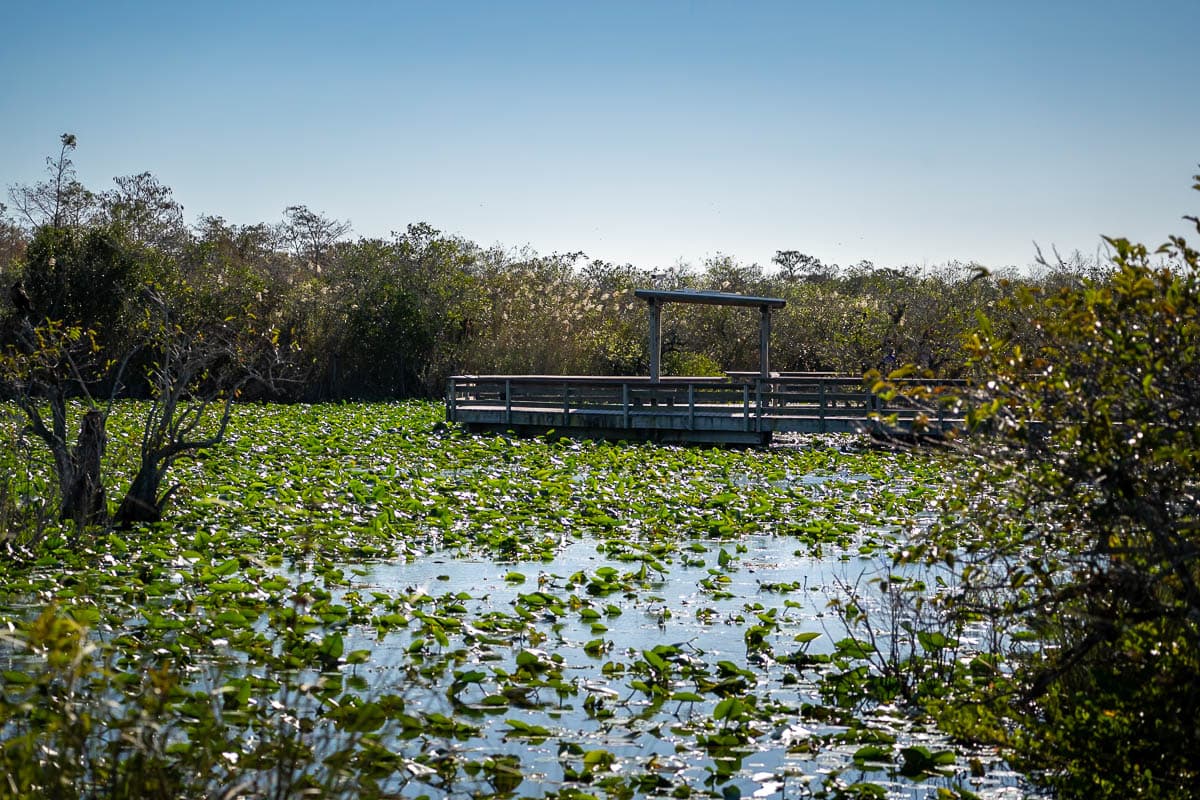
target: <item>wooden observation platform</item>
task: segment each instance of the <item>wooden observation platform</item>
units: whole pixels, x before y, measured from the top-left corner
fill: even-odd
[[[449,378],[446,399],[447,419],[473,430],[513,431],[519,434],[539,434],[552,430],[577,438],[637,439],[663,442],[768,445],[774,433],[907,432],[916,427],[935,435],[962,423],[961,418],[929,414],[913,407],[890,407],[865,387],[861,376],[771,372],[769,358],[770,312],[785,305],[784,299],[709,292],[640,290],[635,293],[649,305],[650,376],[457,375]],[[760,370],[755,373],[731,373],[718,377],[661,377],[661,306],[670,302],[756,307],[760,310]]]

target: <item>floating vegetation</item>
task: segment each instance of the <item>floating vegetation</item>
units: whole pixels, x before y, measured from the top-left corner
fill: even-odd
[[[888,608],[899,592],[927,591],[919,575],[891,575],[894,553],[932,517],[943,478],[934,455],[871,450],[850,437],[815,437],[768,450],[726,450],[468,435],[443,424],[436,405],[409,404],[239,407],[227,443],[176,471],[182,486],[168,522],[127,532],[58,533],[6,564],[2,593],[10,634],[0,659],[4,668],[3,730],[10,756],[22,748],[60,769],[81,795],[128,769],[134,750],[113,745],[122,736],[138,742],[140,763],[160,764],[180,795],[243,787],[247,795],[585,797],[961,797],[1012,790],[1018,779],[989,753],[955,747],[913,703],[894,667],[923,682],[967,679],[981,657],[949,634],[904,629],[863,637],[863,620]],[[52,779],[31,767],[13,779],[35,788]],[[119,443],[120,413],[109,427]],[[913,657],[895,660],[900,643]]]

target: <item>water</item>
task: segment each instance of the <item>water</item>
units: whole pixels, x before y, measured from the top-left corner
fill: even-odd
[[[410,562],[371,564],[353,588],[360,592],[397,592],[426,601],[417,605],[462,621],[443,645],[421,650],[423,666],[445,658],[452,666],[433,678],[414,669],[412,648],[429,637],[416,625],[380,638],[363,629],[348,635],[346,649],[371,648],[371,685],[403,680],[412,709],[465,719],[480,730],[464,740],[431,735],[409,750],[468,764],[502,754],[519,757],[519,777],[492,783],[490,790],[532,796],[579,782],[570,779],[583,768],[582,754],[604,750],[604,767],[586,775],[585,786],[613,776],[636,777],[648,788],[653,775],[661,792],[680,786],[732,796],[795,796],[831,780],[876,782],[895,798],[934,798],[939,787],[961,786],[988,798],[1019,797],[1019,779],[989,752],[962,752],[945,774],[914,782],[897,774],[897,766],[856,763],[853,756],[862,744],[826,740],[849,729],[837,715],[801,717],[802,707],[829,708],[818,680],[828,664],[799,669],[786,657],[800,651],[814,656],[832,654],[848,632],[828,601],[846,586],[868,588],[881,566],[871,557],[813,557],[792,538],[758,535],[732,542],[703,542],[668,566],[633,545],[621,548],[593,540],[567,540],[553,561],[521,564],[432,556]],[[935,751],[954,748],[943,736],[892,708],[863,704],[853,711],[871,728],[896,739],[890,750],[917,744]],[[713,719],[722,696],[702,687],[728,674],[729,663],[745,670],[742,698],[753,698],[756,712],[735,724]],[[669,644],[670,691],[693,699],[678,701],[639,690],[649,681],[646,651]],[[411,797],[430,790],[422,780],[451,793],[456,785],[433,773],[411,783],[403,792]],[[522,662],[533,658],[552,665],[540,679],[513,681]],[[486,675],[456,697],[446,695],[454,673],[482,672]],[[741,733],[736,746],[713,748],[708,741],[730,727]],[[509,627],[501,634],[484,636],[477,626],[499,618]],[[747,636],[762,627],[763,647],[748,648]],[[613,589],[597,591],[593,577],[607,575]],[[484,698],[506,696],[509,704],[489,707]],[[521,724],[546,735],[513,735]],[[523,584],[506,578],[514,571],[526,576]],[[551,600],[530,602],[539,593]]]

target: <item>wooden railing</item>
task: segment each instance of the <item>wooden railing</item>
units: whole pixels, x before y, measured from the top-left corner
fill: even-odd
[[[902,401],[885,402],[869,390],[860,376],[807,373],[785,373],[765,378],[743,374],[720,377],[671,377],[653,381],[644,377],[539,376],[525,375],[454,376],[450,378],[446,398],[448,419],[455,421],[485,413],[498,424],[514,424],[530,414],[553,415],[556,424],[567,426],[607,415],[612,427],[629,428],[657,424],[686,430],[734,426],[748,432],[812,429],[814,419],[818,430],[851,430],[853,420],[867,421],[877,415],[896,414],[902,422],[926,412]],[[933,409],[938,428],[954,422],[942,409]],[[924,381],[943,387],[947,381]]]

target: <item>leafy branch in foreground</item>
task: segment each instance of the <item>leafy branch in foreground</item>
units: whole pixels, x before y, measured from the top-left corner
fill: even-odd
[[[968,345],[982,383],[966,397],[975,434],[962,440],[960,452],[975,472],[960,488],[950,523],[921,552],[953,564],[962,582],[958,603],[965,613],[995,614],[1007,630],[1014,680],[1002,710],[1016,762],[1067,797],[1191,797],[1200,776],[1200,538],[1200,255],[1179,236],[1154,251],[1120,238],[1109,239],[1113,271],[1108,277],[1065,288],[1047,297],[1026,294],[1023,300],[1038,345],[1023,349],[982,321]]]

